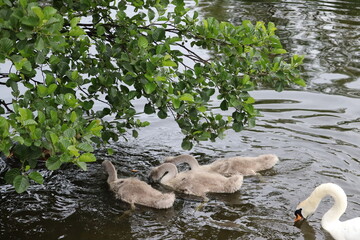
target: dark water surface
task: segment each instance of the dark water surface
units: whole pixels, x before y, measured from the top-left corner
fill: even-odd
[[[348,196],[348,209],[342,220],[360,216],[360,22],[360,0],[348,1],[335,0],[321,1],[288,0],[278,1],[240,0],[234,1],[217,0],[207,2],[201,0],[197,9],[204,16],[212,16],[238,24],[243,19],[270,21],[275,22],[285,47],[289,52],[307,55],[304,71],[308,85],[307,89],[286,91],[279,93],[267,90],[255,91],[253,95],[257,101],[256,106],[263,114],[255,128],[240,133],[228,132],[226,138],[215,143],[201,143],[191,151],[203,165],[217,158],[237,155],[252,156],[267,153],[277,154],[281,160],[273,169],[263,172],[261,177],[246,177],[240,191],[234,194],[214,194],[209,196],[210,200],[202,209],[195,211],[200,202],[188,196],[178,195],[174,207],[168,210],[155,210],[140,206],[130,215],[123,214],[130,208],[127,204],[117,200],[107,189],[105,174],[100,163],[103,159],[109,159],[117,166],[121,177],[136,176],[145,181],[151,167],[160,164],[164,156],[186,153],[180,147],[182,134],[172,120],[161,120],[141,113],[138,118],[152,122],[151,126],[140,132],[139,138],[114,145],[116,155],[108,156],[104,150],[97,152],[99,163],[91,164],[87,172],[82,172],[76,167],[69,166],[57,172],[43,171],[46,184],[31,186],[28,192],[18,196],[9,185],[0,185],[0,239],[214,239],[333,239],[320,227],[320,220],[323,214],[332,204],[331,198],[323,201],[316,213],[299,228],[293,226],[293,212],[299,201],[307,197],[314,187],[325,182],[333,182],[342,186]],[[5,164],[0,160],[0,171],[4,170]],[[166,190],[156,184],[157,189]],[[144,103],[138,102],[140,108]],[[139,170],[134,174],[133,169]]]

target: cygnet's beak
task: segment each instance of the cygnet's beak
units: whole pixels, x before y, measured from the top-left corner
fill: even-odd
[[[153,183],[155,183],[154,179],[150,176],[152,175],[149,175],[148,178],[148,182],[152,184]]]

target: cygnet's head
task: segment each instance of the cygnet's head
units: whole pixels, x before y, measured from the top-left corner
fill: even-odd
[[[170,174],[172,177],[176,175],[177,173],[177,169],[175,165],[171,163],[164,163],[160,165],[160,166],[152,168],[149,176],[149,180],[153,182],[159,182],[165,175]]]
[[[167,171],[165,170],[163,165],[160,165],[160,166],[152,168],[149,175],[149,180],[152,182],[159,182],[166,173],[167,175]]]
[[[157,182],[162,178],[162,174],[161,176],[160,173],[158,169],[158,167],[154,167],[156,168],[152,168],[149,175],[149,181],[152,182]]]

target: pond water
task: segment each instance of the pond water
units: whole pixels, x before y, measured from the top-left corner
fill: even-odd
[[[330,197],[324,200],[315,214],[300,227],[293,226],[293,213],[298,202],[306,198],[313,188],[324,182],[334,182],[343,187],[348,197],[348,208],[341,220],[360,216],[360,151],[360,18],[360,0],[338,0],[317,1],[291,0],[214,0],[209,2],[200,0],[197,9],[205,17],[213,16],[239,24],[242,19],[269,21],[275,22],[285,47],[289,52],[306,55],[304,75],[309,84],[306,89],[289,90],[279,93],[265,89],[254,92],[253,96],[257,99],[256,106],[262,113],[255,128],[238,133],[229,131],[225,139],[212,143],[201,143],[188,153],[180,148],[182,136],[177,126],[170,120],[159,120],[155,117],[139,114],[140,119],[151,121],[152,125],[140,132],[139,138],[113,145],[116,155],[110,156],[100,150],[96,153],[100,162],[92,164],[86,173],[71,166],[56,172],[43,171],[46,182],[43,186],[33,185],[27,193],[18,196],[9,185],[0,185],[0,239],[237,239],[333,239],[320,226],[321,216],[332,204]],[[217,158],[237,155],[248,156],[270,153],[278,155],[281,161],[272,169],[262,172],[262,176],[245,177],[241,190],[233,194],[209,194],[210,201],[197,211],[200,202],[196,199],[178,194],[173,208],[166,210],[156,210],[139,206],[132,214],[125,214],[129,208],[127,204],[115,199],[107,187],[105,174],[100,164],[103,159],[110,159],[117,167],[120,177],[136,176],[145,181],[150,168],[161,163],[164,156],[190,153],[196,156],[201,164],[206,164]],[[0,172],[4,167],[4,163],[0,161]],[[160,185],[154,185],[159,189],[166,191]],[[135,174],[132,169],[139,170]]]

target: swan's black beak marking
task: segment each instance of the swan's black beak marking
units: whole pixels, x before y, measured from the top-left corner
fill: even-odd
[[[295,217],[294,221],[295,223],[304,219],[304,218],[301,212],[303,210],[301,209],[297,209],[295,212],[296,219]]]

